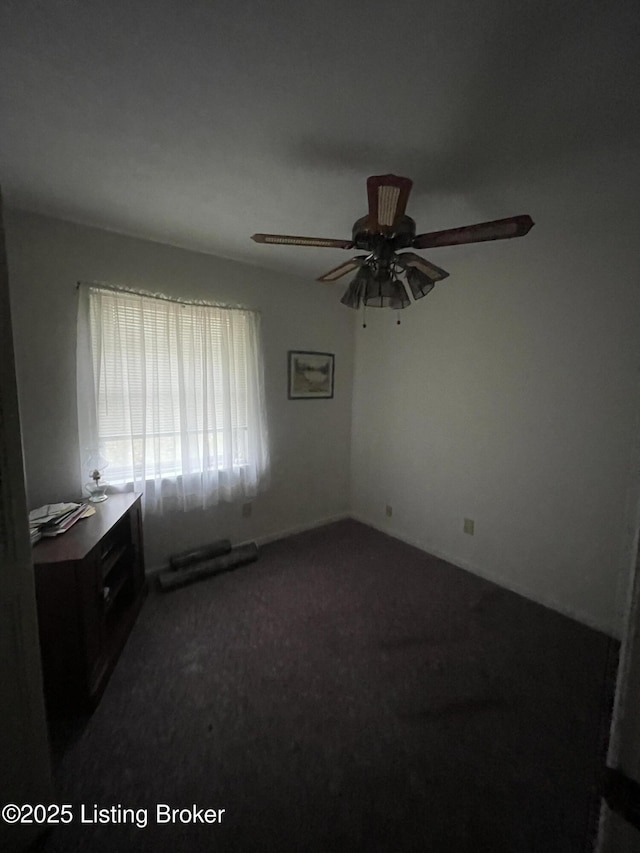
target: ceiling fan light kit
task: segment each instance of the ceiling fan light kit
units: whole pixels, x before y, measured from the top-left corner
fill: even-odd
[[[366,307],[387,307],[395,309],[403,309],[409,305],[410,301],[403,283],[388,272],[380,269],[369,275],[362,301]]]
[[[411,290],[414,301],[427,295],[432,290],[435,285],[435,281],[431,279],[424,273],[415,267],[409,267],[406,271],[406,277]]]
[[[351,308],[357,309],[361,304],[365,291],[369,275],[367,268],[362,267],[358,272],[354,278],[350,283],[341,299],[341,303]]]
[[[357,309],[362,305],[369,307],[388,307],[396,310],[405,308],[412,303],[400,276],[404,275],[415,301],[430,293],[436,282],[448,277],[448,273],[412,251],[399,252],[404,249],[425,249],[525,236],[534,224],[529,215],[521,215],[463,227],[416,235],[415,220],[404,214],[413,182],[408,178],[390,174],[369,177],[367,181],[369,212],[354,223],[351,240],[254,233],[252,238],[255,242],[264,243],[365,250],[366,254],[352,258],[319,277],[318,281],[333,282],[357,268],[357,272],[340,301],[348,307]]]

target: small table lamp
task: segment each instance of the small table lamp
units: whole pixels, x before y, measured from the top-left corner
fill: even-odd
[[[89,469],[90,481],[85,484],[85,488],[90,494],[89,502],[101,502],[107,500],[108,496],[106,490],[109,484],[101,479],[103,470],[108,466],[108,462],[99,451],[90,453],[84,465]]]

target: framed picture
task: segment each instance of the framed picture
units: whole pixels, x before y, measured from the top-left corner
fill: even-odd
[[[288,351],[288,399],[324,399],[333,398],[334,384],[334,354],[327,353],[300,351]]]

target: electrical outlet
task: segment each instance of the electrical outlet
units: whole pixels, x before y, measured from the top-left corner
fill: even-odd
[[[464,533],[470,535],[474,535],[474,529],[475,523],[473,519],[464,518]]]
[[[251,517],[252,513],[252,504],[250,503],[244,503],[242,506],[242,516],[243,518],[247,518]]]
[[[392,517],[393,513],[393,510],[391,505],[386,505],[385,509],[385,513],[387,517]]]

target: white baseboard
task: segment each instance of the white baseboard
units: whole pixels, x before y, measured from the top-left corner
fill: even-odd
[[[544,606],[600,632],[619,640],[621,635],[608,624],[604,624],[590,614],[562,604],[552,597],[541,596],[527,588],[512,582],[448,553],[427,545],[399,530],[390,526],[384,526],[369,519],[356,512],[351,512],[350,517],[381,532],[398,539],[425,552],[508,590]]]
[[[345,512],[326,517],[272,533],[257,537],[246,541],[249,542],[254,542],[259,546],[300,533],[352,517],[350,513],[346,511]],[[238,544],[247,544],[244,542]]]

